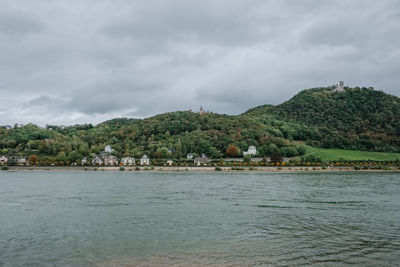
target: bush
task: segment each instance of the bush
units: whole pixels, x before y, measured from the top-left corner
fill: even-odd
[[[4,165],[4,167],[3,165],[1,169],[4,170],[8,170],[8,166],[6,165]]]
[[[246,170],[244,168],[240,167],[232,167],[231,170]]]
[[[214,170],[218,171],[222,171],[222,168],[218,166],[214,168],[216,169]]]
[[[360,167],[358,166],[354,166],[354,170],[360,170]]]
[[[147,171],[151,169],[149,167],[145,167],[144,170]]]
[[[122,165],[119,169],[121,171],[125,171],[125,169]]]
[[[141,170],[140,169],[140,167],[136,166],[135,169],[137,171]]]

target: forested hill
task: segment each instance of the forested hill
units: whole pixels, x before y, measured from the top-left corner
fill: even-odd
[[[327,148],[340,148],[383,151],[398,151],[400,146],[400,98],[385,93],[381,91],[377,91],[372,88],[346,88],[340,92],[334,92],[332,88],[316,88],[302,91],[289,100],[275,107],[261,107],[250,110],[247,114],[251,114],[258,115],[263,113],[275,115],[278,118],[288,121],[294,121],[305,124],[318,130],[318,135],[312,143],[315,146],[321,146]]]
[[[171,112],[144,119],[132,119],[120,118],[107,121],[95,126],[88,124],[63,127],[48,125],[45,129],[32,124],[10,127],[0,127],[0,155],[17,156],[28,156],[34,154],[44,161],[56,161],[73,162],[85,157],[94,157],[108,145],[114,147],[116,157],[129,156],[139,157],[146,153],[152,158],[185,158],[187,153],[205,154],[213,158],[227,157],[227,147],[233,146],[238,148],[238,156],[251,145],[256,146],[260,156],[268,156],[275,152],[288,157],[304,154],[304,149],[295,145],[295,140],[302,140],[314,146],[396,152],[400,152],[400,98],[366,88],[346,89],[342,92],[333,92],[332,88],[316,88],[302,91],[287,102],[277,106],[266,105],[254,108],[240,115],[233,116],[210,113],[202,114],[187,111]]]

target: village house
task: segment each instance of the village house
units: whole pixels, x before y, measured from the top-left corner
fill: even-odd
[[[193,154],[192,153],[188,153],[187,155],[187,159],[193,159]]]
[[[107,145],[104,150],[104,152],[109,153],[113,153],[114,152],[114,148],[113,150],[112,147],[109,145]]]
[[[202,165],[206,165],[208,161],[208,158],[204,155],[201,157],[196,157],[194,160],[194,164],[198,166]]]
[[[29,165],[27,158],[23,157],[21,157],[17,159],[17,164],[22,166],[23,165]]]
[[[243,154],[244,156],[249,155],[255,155],[257,154],[256,147],[254,146],[249,146],[248,149],[248,151],[243,151]]]
[[[132,157],[123,157],[121,160],[121,164],[124,165],[131,166],[135,164],[135,159]]]
[[[108,155],[104,160],[104,164],[107,166],[113,166],[118,165],[118,160],[117,162],[116,156],[112,155]]]
[[[99,157],[97,156],[92,160],[92,164],[95,165],[102,165],[103,164],[103,160]]]
[[[140,161],[140,165],[148,165],[150,164],[150,160],[148,156],[145,154],[144,154]]]
[[[166,165],[172,166],[173,165],[173,161],[169,159],[169,161],[168,159],[166,163],[168,164]]]
[[[0,164],[5,165],[7,164],[8,160],[8,158],[4,156],[0,157]]]

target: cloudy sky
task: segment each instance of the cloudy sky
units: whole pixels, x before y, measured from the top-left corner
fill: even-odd
[[[74,0],[62,1],[0,0],[0,125],[19,123],[55,124],[96,123],[115,117],[134,117],[141,118],[169,111],[205,108],[218,113],[237,114],[259,104],[279,104],[305,88],[331,85],[343,79],[348,86],[370,86],[400,96],[400,1],[338,0],[242,0],[195,1],[155,0],[144,1],[118,0]]]

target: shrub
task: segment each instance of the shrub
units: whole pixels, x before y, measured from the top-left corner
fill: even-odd
[[[145,167],[144,170],[147,171],[151,169],[149,167]]]
[[[218,166],[216,166],[215,169],[217,171],[222,171],[222,168]]]
[[[125,171],[125,169],[122,165],[119,169],[121,171]]]
[[[354,166],[354,170],[360,170],[360,167],[358,166]]]
[[[3,165],[1,169],[4,170],[8,170],[8,166],[6,165],[4,165],[4,167]]]
[[[140,169],[140,167],[136,166],[135,169],[137,171],[141,170]]]

